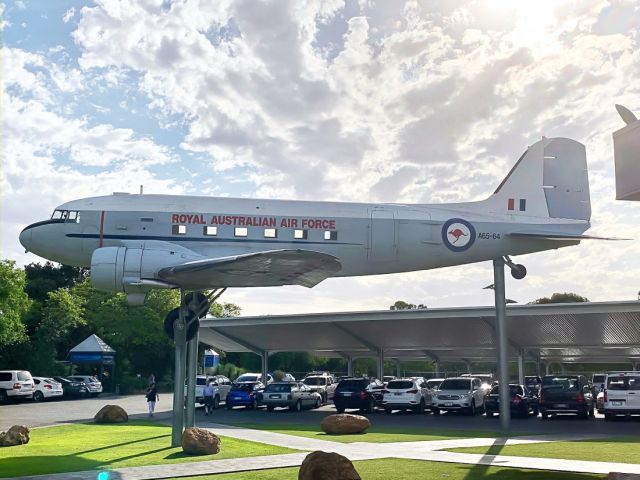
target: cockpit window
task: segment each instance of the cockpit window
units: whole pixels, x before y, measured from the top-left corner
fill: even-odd
[[[80,214],[78,211],[60,210],[55,210],[52,215],[51,219],[56,220],[63,220],[70,223],[79,223],[80,219]]]

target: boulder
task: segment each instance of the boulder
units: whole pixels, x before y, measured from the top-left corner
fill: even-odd
[[[306,456],[301,465],[298,476],[298,480],[361,480],[360,476],[349,459],[336,453],[329,453],[321,451],[315,451]]]
[[[606,480],[636,480],[640,479],[640,475],[638,474],[625,473],[615,472],[610,472],[607,477]]]
[[[324,432],[328,434],[351,434],[364,433],[371,425],[369,420],[365,417],[360,415],[346,414],[334,414],[324,418],[321,423],[321,427]]]
[[[97,423],[122,423],[128,421],[128,415],[126,411],[119,406],[115,405],[105,405],[94,417],[94,421]]]
[[[185,428],[182,437],[182,448],[184,452],[188,454],[203,455],[217,454],[220,450],[220,438],[211,432],[205,429],[195,427]]]
[[[29,434],[30,430],[29,428],[23,425],[14,425],[6,432],[0,432],[0,446],[13,446],[25,444],[29,442],[30,438]]]

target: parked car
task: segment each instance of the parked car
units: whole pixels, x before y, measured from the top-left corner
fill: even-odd
[[[195,396],[195,401],[201,405],[204,405],[204,388],[208,382],[210,382],[214,390],[213,398],[214,396],[213,408],[217,409],[222,401],[226,400],[227,395],[231,388],[232,382],[226,377],[222,375],[209,376],[203,375],[196,375]],[[185,382],[185,400],[186,402],[187,389],[187,385]]]
[[[398,377],[394,376],[383,376],[382,381],[384,385],[386,385],[392,380],[396,379]]]
[[[219,398],[218,403],[222,401],[226,401],[227,396],[232,387],[232,383],[230,379],[225,376],[221,375],[215,375],[209,378],[211,381],[213,386]],[[214,393],[214,398],[216,396]]]
[[[513,416],[521,416],[526,417],[530,414],[537,416],[539,412],[539,400],[536,391],[528,388],[526,385],[509,384],[510,402],[510,411]],[[500,414],[500,385],[495,385],[485,399],[485,408],[486,416],[490,418],[495,414]]]
[[[338,413],[342,413],[347,409],[360,409],[368,413],[372,413],[376,407],[382,406],[384,385],[380,380],[367,378],[348,378],[339,382],[336,388],[334,396],[334,403]]]
[[[17,401],[25,399],[32,399],[35,390],[33,379],[29,371],[21,370],[4,370],[0,372],[0,403],[5,403],[10,400]]]
[[[331,375],[321,374],[323,375],[308,375],[303,379],[303,383],[309,387],[311,391],[318,392],[321,396],[323,405],[334,398],[335,390],[337,385]]]
[[[275,382],[268,385],[262,393],[262,404],[267,406],[267,410],[271,411],[276,407],[287,407],[293,411],[301,411],[304,407],[313,408],[319,408],[323,402],[321,396],[318,392],[312,391],[306,384],[299,382]]]
[[[433,391],[438,390],[441,384],[444,380],[443,378],[431,378],[426,381],[427,385],[427,389],[428,388]]]
[[[236,406],[243,406],[248,409],[255,409],[259,406],[262,396],[262,392],[265,388],[263,382],[240,382],[232,385],[229,393],[226,399],[226,408],[229,410]]]
[[[462,374],[461,377],[478,378],[480,381],[481,387],[487,395],[492,388],[497,384],[495,377],[492,373],[484,373],[482,374]]]
[[[592,390],[592,385],[584,375],[549,375],[542,378],[542,385],[539,400],[541,416],[545,419],[552,415],[569,413],[576,414],[582,418],[594,417],[595,399]]]
[[[606,380],[604,396],[604,410],[605,420],[611,420],[617,415],[636,415],[640,414],[640,372],[612,372],[607,375]]]
[[[439,389],[435,394],[433,398],[433,410],[437,415],[441,411],[462,411],[467,413],[473,415],[484,408],[484,398],[486,394],[479,378],[465,377],[452,377],[444,380],[441,384]]]
[[[89,395],[93,397],[97,397],[103,391],[103,387],[101,382],[97,378],[93,376],[85,376],[76,375],[67,377],[69,380],[77,382],[84,382],[87,388]]]
[[[388,382],[383,391],[383,406],[386,413],[390,413],[394,410],[404,410],[409,409],[418,413],[424,413],[425,409],[431,402],[431,396],[426,381],[422,378],[406,378],[404,379],[395,379]]]
[[[262,382],[262,374],[258,373],[245,373],[236,378],[235,383],[256,382]],[[267,383],[271,383],[274,381],[271,374],[267,374]]]
[[[532,390],[536,392],[536,394],[539,394],[541,388],[542,382],[542,380],[540,376],[534,375],[536,376],[525,376],[524,379],[525,386],[531,390]]]
[[[40,402],[46,399],[57,398],[62,398],[63,394],[63,389],[61,383],[58,382],[51,378],[43,377],[32,377],[35,385],[35,390],[33,394],[33,401]]]
[[[63,397],[86,397],[88,394],[88,390],[85,382],[73,381],[65,377],[55,376],[52,378],[62,384],[63,392]]]

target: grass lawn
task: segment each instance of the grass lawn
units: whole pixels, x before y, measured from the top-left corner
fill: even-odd
[[[146,421],[133,421],[125,424],[102,425],[90,424],[77,424],[35,429],[31,430],[30,441],[27,445],[0,448],[0,477],[8,477],[88,470],[107,468],[202,461],[207,460],[291,453],[296,450],[222,437],[222,446],[219,454],[206,456],[190,456],[183,454],[181,448],[170,448],[171,427],[157,423]]]
[[[386,459],[353,462],[355,467],[363,480],[389,480],[422,479],[475,480],[593,480],[606,478],[602,475],[574,474],[563,472],[552,472],[500,467],[491,467],[431,462],[416,460]],[[253,480],[297,480],[299,468],[276,469],[210,476],[190,477],[189,480],[245,480],[249,478]],[[178,480],[187,480],[185,477]]]
[[[261,424],[243,423],[236,425],[243,427],[311,438],[344,443],[361,442],[381,443],[390,442],[443,440],[455,438],[478,437],[493,437],[496,432],[486,431],[436,430],[432,428],[423,427],[411,428],[389,428],[372,426],[365,434],[343,435],[330,435],[323,432],[319,425],[300,425],[269,423]]]
[[[591,440],[563,442],[554,442],[524,445],[478,447],[451,449],[452,452],[489,454],[494,455],[502,455],[580,460],[617,462],[624,463],[640,463],[640,436],[636,437],[622,437],[613,439]]]

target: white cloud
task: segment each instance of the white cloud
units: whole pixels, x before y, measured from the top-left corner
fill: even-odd
[[[118,89],[146,96],[148,114],[165,129],[179,137],[180,148],[208,159],[211,177],[240,173],[253,187],[242,194],[287,198],[401,202],[442,202],[478,199],[489,195],[526,147],[543,135],[572,137],[588,145],[594,225],[601,235],[639,236],[634,206],[613,202],[611,131],[621,126],[612,105],[621,102],[640,112],[636,74],[640,67],[640,14],[633,2],[593,1],[578,5],[573,1],[508,2],[493,0],[431,2],[255,1],[136,2],[110,0],[64,15],[79,21],[72,37],[81,53],[76,66],[59,65],[36,53],[6,49],[5,106],[14,126],[8,129],[27,159],[46,172],[61,171],[74,179],[79,167],[100,169],[108,186],[113,172],[145,171],[149,182],[177,189],[148,173],[149,165],[187,164],[170,148],[132,128],[74,118],[60,105],[59,94],[68,94],[79,102],[93,89]],[[301,289],[288,288],[228,293],[251,312],[387,307],[398,298],[431,305],[476,303],[486,295],[480,288],[491,281],[490,267],[481,265],[418,273],[351,280],[335,278],[300,296],[300,304],[291,303]],[[531,272],[526,281],[509,283],[509,296],[525,302],[558,290],[574,290],[592,299],[629,298],[640,253],[635,241],[624,244],[595,243],[522,258]],[[113,104],[94,108],[100,114],[139,107],[127,94]],[[21,181],[17,162],[9,174],[12,189]],[[624,13],[624,28],[611,21],[613,13]]]
[[[74,7],[72,7],[65,12],[62,19],[64,23],[68,23],[75,15],[76,12]]]

